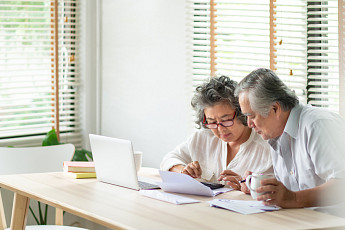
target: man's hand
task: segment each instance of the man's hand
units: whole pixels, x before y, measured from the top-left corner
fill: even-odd
[[[300,205],[297,204],[296,197],[296,193],[289,190],[280,182],[276,179],[275,178],[271,178],[269,179],[265,179],[260,182],[262,186],[256,189],[256,192],[260,193],[264,193],[264,194],[257,197],[258,202],[259,201],[263,201],[264,205],[276,205],[283,208],[298,208]]]

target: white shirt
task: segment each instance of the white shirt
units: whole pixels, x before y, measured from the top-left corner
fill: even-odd
[[[293,191],[303,190],[316,187],[324,183],[332,178],[345,178],[345,121],[338,115],[327,110],[311,106],[297,105],[291,111],[283,133],[281,136],[274,140],[268,140],[272,147],[271,153],[274,170],[276,177],[289,189]]]
[[[259,135],[252,131],[250,137],[245,143],[241,144],[238,152],[232,161],[226,166],[227,158],[227,143],[218,138],[209,129],[203,129],[197,131],[189,138],[164,157],[160,165],[161,169],[167,171],[174,166],[179,164],[186,165],[194,161],[198,161],[202,170],[201,179],[212,182],[216,182],[222,171],[226,169],[229,169],[242,176],[244,175],[245,171],[249,170],[257,173],[272,172],[272,164],[270,156],[270,147],[267,142],[262,139]]]

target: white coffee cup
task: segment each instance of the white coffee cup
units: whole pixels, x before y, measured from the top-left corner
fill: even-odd
[[[135,151],[134,154],[134,159],[137,172],[139,172],[141,168],[142,162],[142,152],[140,151]]]
[[[247,176],[246,179],[246,184],[247,186],[250,191],[252,198],[255,199],[259,196],[263,194],[264,193],[257,193],[256,190],[257,188],[262,186],[261,184],[261,180],[265,179],[274,178],[274,174],[266,174],[256,173],[252,173],[252,174]]]

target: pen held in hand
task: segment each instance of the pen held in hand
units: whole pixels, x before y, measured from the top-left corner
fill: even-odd
[[[239,181],[239,183],[243,183],[246,182],[246,179],[242,179],[244,180]]]

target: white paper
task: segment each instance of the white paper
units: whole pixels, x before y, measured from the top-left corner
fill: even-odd
[[[218,207],[237,212],[243,214],[250,214],[261,213],[267,211],[272,211],[281,209],[280,207],[276,206],[266,206],[260,201],[253,201],[235,200],[219,199],[215,199],[211,201],[209,201],[210,205],[214,207]]]
[[[176,204],[178,204],[197,203],[201,201],[197,200],[180,196],[159,191],[155,190],[141,190],[138,192],[145,196],[160,200],[171,203]]]
[[[162,181],[161,183],[157,181],[157,183],[164,191],[169,192],[173,192],[180,193],[197,195],[206,196],[215,196],[222,193],[227,192],[233,190],[230,188],[222,188],[213,190],[191,177],[185,174],[183,174],[167,171],[159,171]]]

